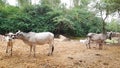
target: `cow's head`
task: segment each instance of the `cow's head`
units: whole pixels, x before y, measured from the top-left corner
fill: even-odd
[[[14,39],[15,38],[15,34],[11,32],[10,32],[7,34],[4,35],[7,36],[11,39]]]
[[[23,37],[23,32],[21,32],[20,29],[17,33],[16,31],[15,38],[18,38],[16,39],[21,38]]]
[[[112,32],[107,32],[107,36],[109,40],[110,39],[111,40],[113,32],[111,31]]]

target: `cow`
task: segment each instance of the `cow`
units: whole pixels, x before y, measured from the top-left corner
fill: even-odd
[[[40,33],[30,32],[26,33],[26,32],[25,32],[20,31],[16,32],[15,36],[16,34],[15,38],[20,39],[25,43],[29,45],[30,47],[30,56],[33,49],[34,53],[34,58],[36,55],[35,56],[36,49],[36,45],[50,44],[49,45],[49,50],[48,57],[50,54],[51,56],[54,50],[54,34],[50,32],[38,32]]]

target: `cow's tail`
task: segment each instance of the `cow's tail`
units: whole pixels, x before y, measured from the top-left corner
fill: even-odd
[[[54,50],[54,39],[53,37],[52,49],[52,54]]]

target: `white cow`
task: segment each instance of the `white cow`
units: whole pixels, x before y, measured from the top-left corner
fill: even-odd
[[[96,42],[98,45],[99,43],[99,49],[102,49],[103,48],[103,44],[104,42],[107,38],[110,39],[111,39],[110,33],[103,34],[103,33],[98,34],[94,33],[88,33],[87,35],[89,42],[89,48],[91,48],[90,45],[91,41]]]
[[[30,46],[30,56],[33,49],[34,53],[34,57],[35,57],[36,45],[50,44],[49,45],[49,50],[48,57],[50,54],[51,56],[54,50],[54,34],[50,32],[43,32],[39,33],[31,32],[27,33],[19,31],[17,32],[16,33],[16,38],[19,39],[24,40],[22,41]]]

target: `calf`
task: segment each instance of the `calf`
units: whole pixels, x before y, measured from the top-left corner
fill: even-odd
[[[12,33],[8,33],[7,35],[6,33],[5,40],[7,43],[6,53],[8,53],[9,47],[10,49],[10,54],[12,57],[12,52],[13,44],[14,34]]]

